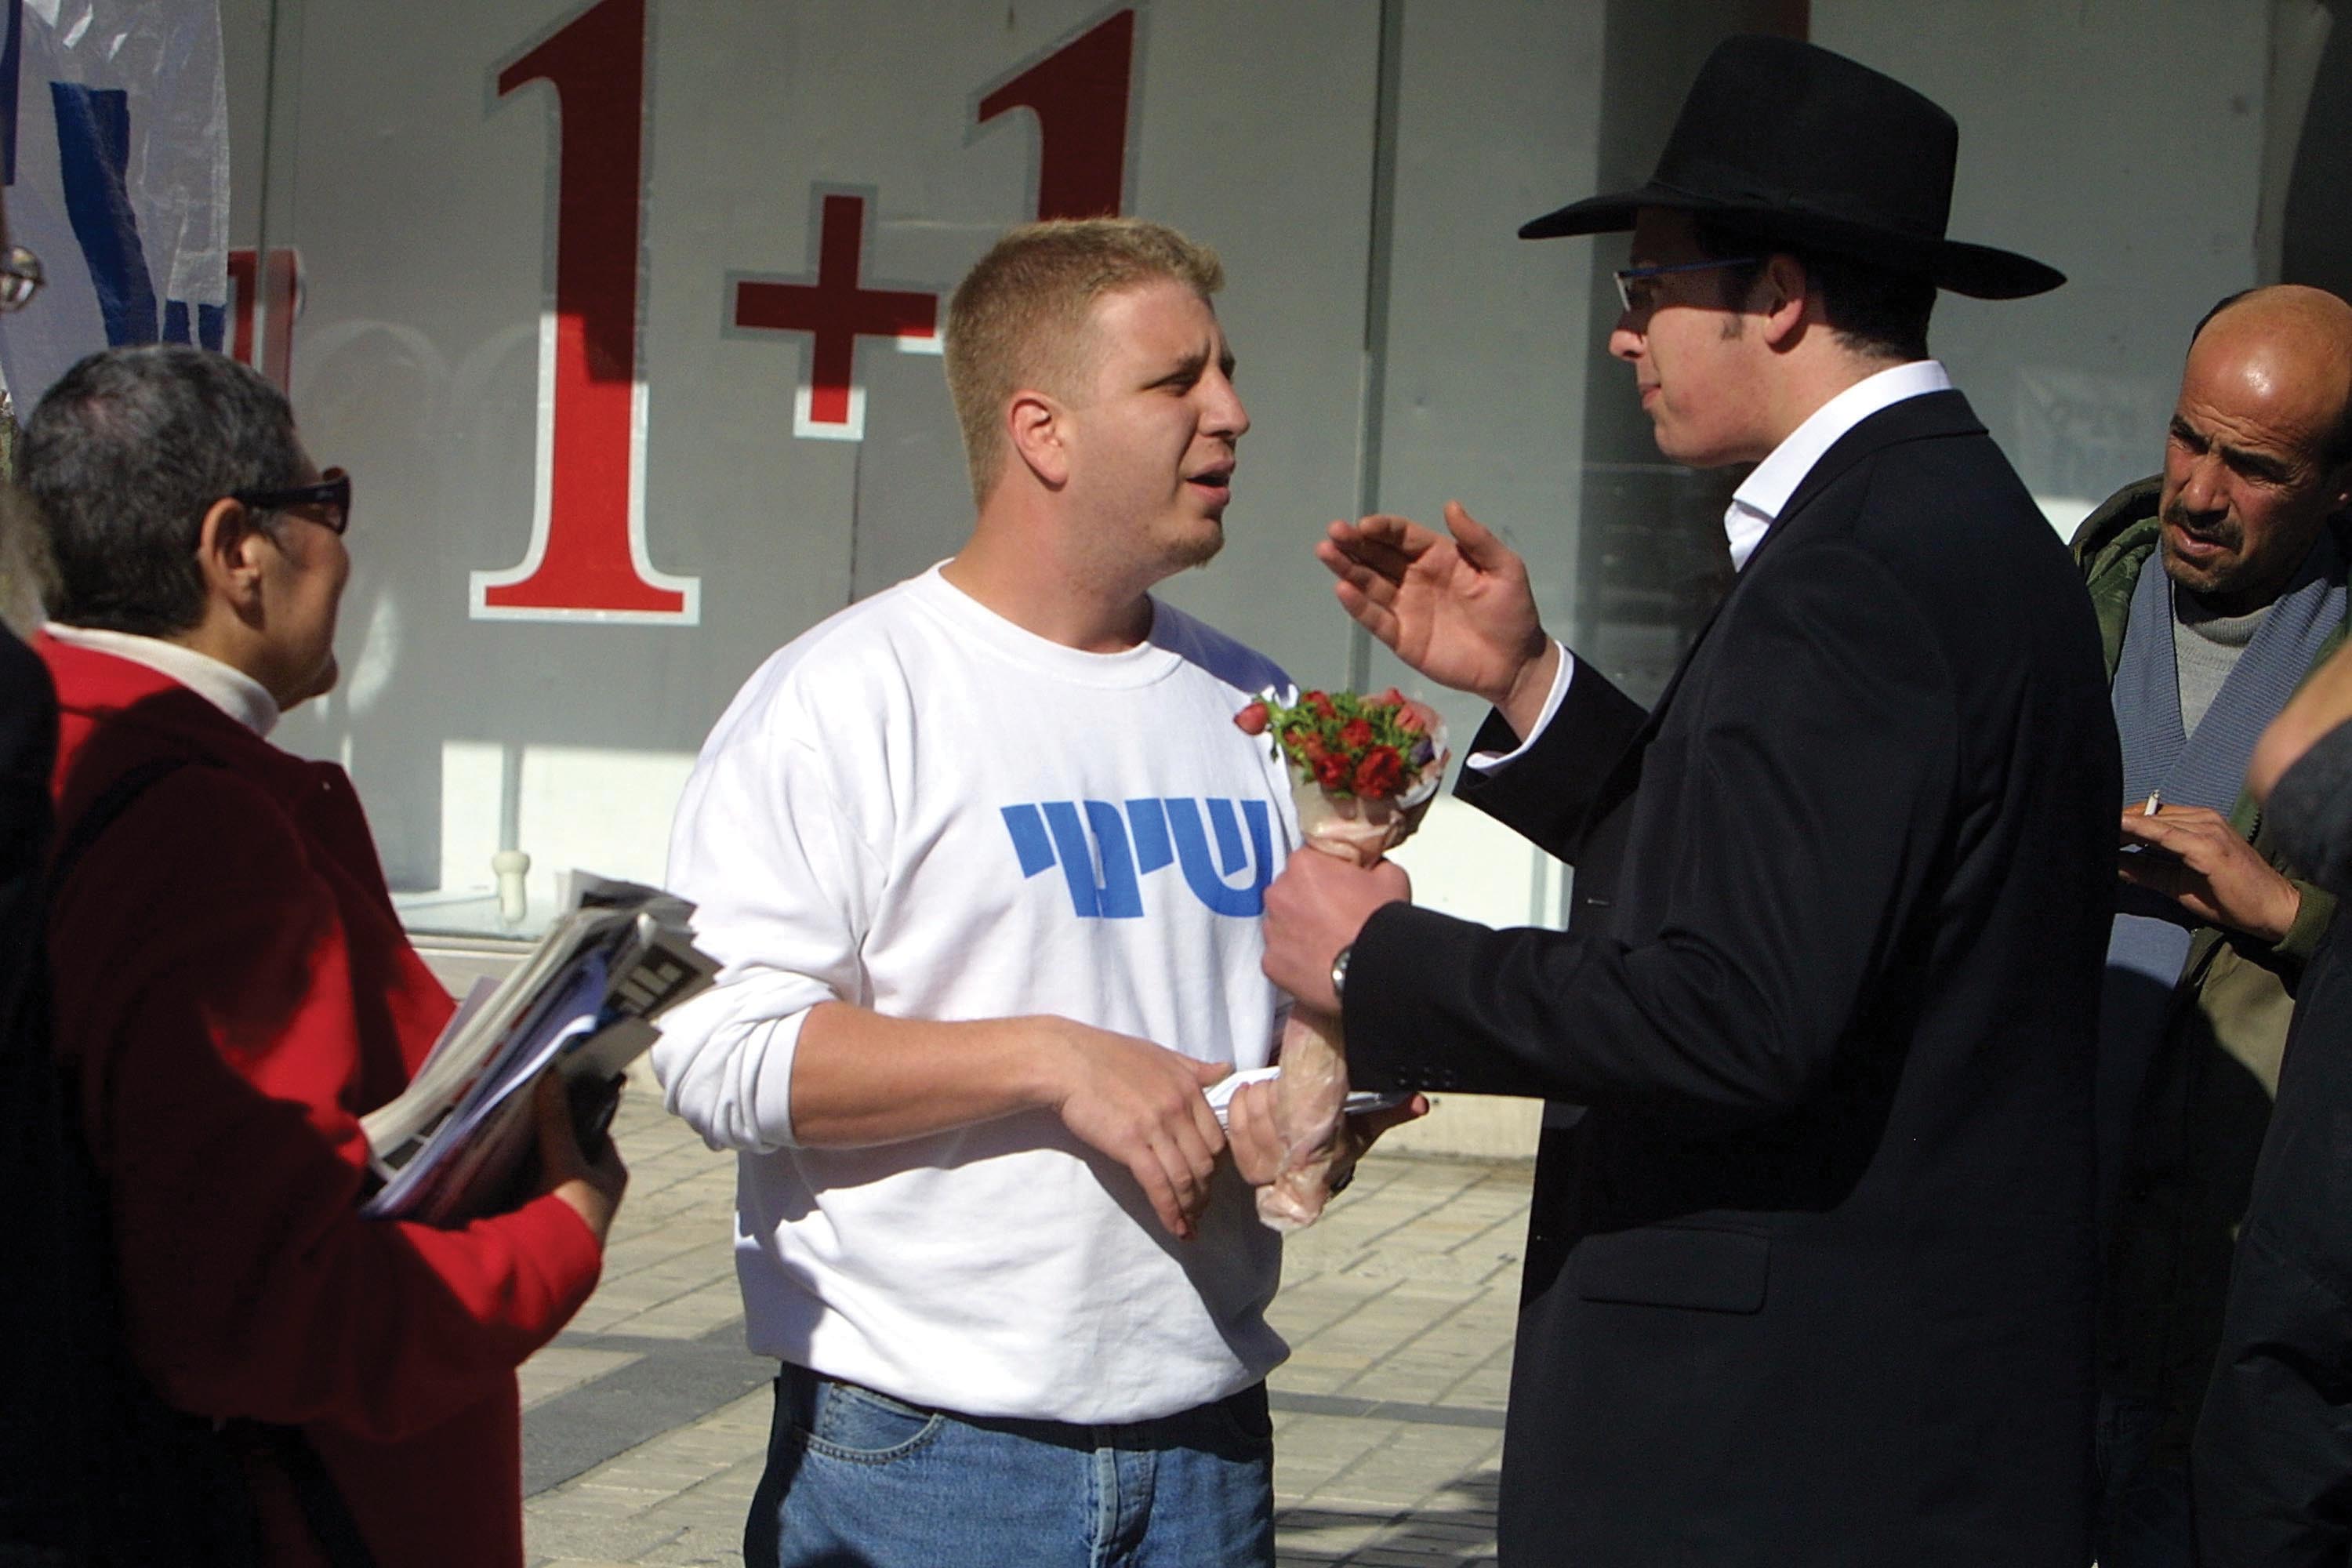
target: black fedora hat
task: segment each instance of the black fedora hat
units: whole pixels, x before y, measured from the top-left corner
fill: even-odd
[[[1851,257],[1979,298],[2009,299],[2041,293],[2063,284],[2063,274],[2023,255],[1945,238],[1958,138],[1955,120],[1926,97],[1885,75],[1816,46],[1781,37],[1729,37],[1713,51],[1696,79],[1650,183],[1636,190],[1580,201],[1528,222],[1517,232],[1527,239],[1629,230],[1643,207],[1672,208],[1715,219],[1761,240]]]

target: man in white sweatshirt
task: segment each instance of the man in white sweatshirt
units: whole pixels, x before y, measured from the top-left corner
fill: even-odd
[[[834,616],[774,655],[742,689],[709,737],[678,809],[669,879],[699,906],[698,940],[726,965],[718,987],[668,1016],[654,1059],[670,1105],[713,1144],[740,1151],[737,1252],[751,1346],[782,1362],[768,1464],[745,1533],[749,1563],[903,1565],[1271,1564],[1271,1438],[1263,1378],[1286,1351],[1262,1316],[1278,1281],[1277,1238],[1259,1224],[1202,1089],[1268,1059],[1280,996],[1259,972],[1261,894],[1297,837],[1283,770],[1231,715],[1282,673],[1265,658],[1149,595],[1155,583],[1216,554],[1245,415],[1211,298],[1223,278],[1215,256],[1160,225],[1109,219],[1036,225],[1006,235],[961,283],[950,302],[945,358],[980,506],[972,536],[953,560]]]

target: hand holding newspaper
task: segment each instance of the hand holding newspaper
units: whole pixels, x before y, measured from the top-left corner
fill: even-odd
[[[654,1042],[653,1017],[712,984],[719,965],[692,943],[688,923],[693,906],[659,889],[573,872],[565,910],[530,956],[501,983],[479,983],[451,1018],[404,1094],[362,1119],[374,1170],[384,1184],[361,1209],[364,1215],[450,1226],[503,1206],[533,1145],[530,1089],[543,1073],[554,1070],[574,1085],[609,1081]]]

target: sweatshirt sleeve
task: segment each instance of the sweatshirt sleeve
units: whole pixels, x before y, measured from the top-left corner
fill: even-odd
[[[885,880],[885,861],[870,842],[887,810],[890,781],[875,750],[882,720],[873,713],[846,714],[830,724],[802,708],[788,685],[754,689],[713,734],[680,800],[667,879],[674,891],[696,903],[696,941],[723,965],[717,985],[665,1014],[652,1059],[668,1106],[714,1147],[762,1153],[796,1143],[791,1120],[791,1068],[808,1010],[827,1000],[871,1005],[860,949]]]
[[[170,1403],[204,1414],[287,1422],[329,1421],[376,1440],[394,1440],[433,1426],[494,1391],[584,1302],[599,1274],[600,1251],[585,1223],[553,1195],[454,1230],[360,1217],[365,1142],[358,1124],[364,1062],[399,1048],[380,982],[395,932],[353,931],[310,845],[268,796],[223,769],[190,767],[156,785],[91,848],[59,904],[52,936],[59,1039],[81,1072],[85,1127],[108,1183],[118,1272],[133,1355]]]

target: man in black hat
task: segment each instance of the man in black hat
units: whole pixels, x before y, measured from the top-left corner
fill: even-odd
[[[2094,1259],[2091,1047],[2113,888],[2119,766],[2095,626],[2064,549],[1924,342],[1935,288],[2017,297],[2063,280],[2035,261],[1943,238],[1957,130],[1927,99],[1847,59],[1786,39],[1734,38],[1710,57],[1649,186],[1560,209],[1521,230],[1529,237],[1633,230],[1612,353],[1629,363],[1663,452],[1694,466],[1757,462],[1726,517],[1738,577],[1651,712],[1543,634],[1519,560],[1454,505],[1446,537],[1396,517],[1335,525],[1319,550],[1347,610],[1427,677],[1492,700],[1461,794],[1577,868],[1570,931],[1495,931],[1410,906],[1401,872],[1297,856],[1267,895],[1267,973],[1307,1003],[1342,1008],[1357,1084],[1543,1096],[1549,1110],[1536,1185],[1500,1504],[1505,1563],[2075,1567],[2087,1559]]]

